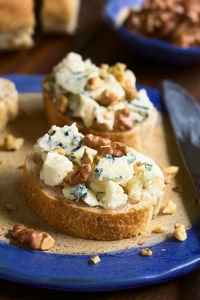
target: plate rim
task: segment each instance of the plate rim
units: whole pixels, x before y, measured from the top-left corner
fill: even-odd
[[[174,239],[156,244],[150,247],[155,254],[150,257],[141,257],[139,253],[143,246],[100,254],[101,260],[99,264],[92,266],[88,266],[88,259],[95,255],[68,255],[47,253],[23,249],[2,241],[0,241],[0,278],[9,280],[38,287],[58,290],[83,292],[94,291],[103,291],[132,288],[147,285],[155,284],[184,275],[200,267],[200,237],[197,233],[200,228],[200,221],[199,219],[188,233],[188,238],[184,243],[176,242]],[[33,92],[41,92],[41,81],[45,75],[27,75],[11,75],[1,76],[14,81],[22,94],[23,90],[26,93],[31,90],[31,86],[36,87]],[[168,262],[168,252],[161,251],[166,248],[175,253],[170,262]],[[37,269],[38,265],[33,265],[31,269],[26,266],[24,260],[29,263],[36,263],[43,267],[39,270]],[[155,89],[146,87],[148,92],[153,91],[155,97],[160,97],[160,93]],[[119,273],[118,266],[125,268],[124,273]],[[159,271],[155,272],[153,266],[159,264]],[[59,269],[65,266],[69,269]],[[186,258],[180,260],[181,255]],[[194,245],[191,250],[191,243]],[[179,252],[176,255],[177,247]]]

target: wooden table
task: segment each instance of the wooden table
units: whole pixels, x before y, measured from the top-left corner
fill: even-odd
[[[0,55],[0,74],[20,73],[31,74],[42,74],[50,72],[51,68],[69,51],[75,51],[81,53],[85,58],[90,57],[94,62],[98,64],[103,62],[111,64],[118,61],[125,62],[130,69],[134,70],[139,83],[159,88],[161,80],[165,78],[170,78],[181,84],[192,93],[200,104],[200,65],[186,66],[172,66],[150,61],[130,51],[107,26],[103,18],[102,10],[106,0],[83,0],[78,31],[76,37],[70,37],[42,36],[39,29],[36,30],[36,40],[34,48],[13,53],[5,53]],[[75,299],[80,297],[82,299],[143,299],[141,300],[150,299],[171,299],[169,300],[178,299],[200,299],[200,271],[196,271],[186,276],[166,283],[154,286],[129,290],[103,293],[79,294],[44,290],[20,285],[2,280],[0,280],[0,300],[13,299],[24,299],[28,300],[35,299],[61,299],[65,297],[67,299]]]

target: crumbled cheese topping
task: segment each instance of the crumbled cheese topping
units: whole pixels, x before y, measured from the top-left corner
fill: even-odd
[[[100,130],[114,130],[115,121],[117,117],[117,112],[121,109],[125,108],[129,110],[131,119],[137,123],[141,122],[150,116],[153,110],[153,106],[144,88],[137,93],[137,98],[131,98],[130,89],[135,90],[136,79],[134,73],[123,65],[121,70],[118,70],[120,64],[118,63],[111,67],[108,66],[104,73],[105,76],[101,76],[101,68],[92,63],[90,59],[83,60],[80,55],[72,52],[70,52],[58,65],[54,67],[53,72],[54,82],[47,83],[44,85],[48,88],[53,89],[55,96],[62,94],[67,95],[69,101],[68,106],[68,115],[75,117],[79,117],[87,128],[94,127],[96,126]],[[105,91],[108,91],[115,95],[116,99],[115,105],[111,104],[105,107],[101,102],[101,97]],[[88,87],[91,79],[91,88]],[[98,84],[94,85],[95,79]]]
[[[153,160],[132,149],[120,157],[113,157],[112,154],[107,154],[103,157],[99,157],[97,150],[91,148],[83,144],[83,135],[79,133],[75,123],[70,126],[65,126],[61,128],[53,125],[50,130],[43,137],[39,138],[35,147],[35,151],[41,155],[42,167],[40,173],[40,179],[50,186],[62,186],[62,192],[66,200],[76,203],[81,200],[90,206],[100,206],[106,209],[114,209],[124,205],[128,202],[138,203],[142,197],[152,199],[156,204],[164,186],[164,177],[159,167],[155,164]],[[81,169],[85,162],[86,156],[91,165],[91,172],[87,180],[71,186],[64,180],[71,174]]]

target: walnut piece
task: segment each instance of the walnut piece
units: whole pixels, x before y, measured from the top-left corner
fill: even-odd
[[[122,131],[131,130],[133,127],[133,122],[130,116],[130,113],[128,109],[120,109],[122,110],[118,110],[116,117],[115,124],[115,129]]]
[[[57,153],[62,155],[66,155],[66,153],[67,153],[65,149],[58,147],[56,149],[55,147],[52,151],[51,149],[50,152],[57,152]]]
[[[109,73],[108,74],[109,66],[108,64],[101,64],[99,70],[100,77],[103,79],[107,78]]]
[[[16,224],[10,232],[10,236],[20,243],[20,244],[24,244],[28,245],[31,249],[36,250],[41,250],[43,251],[51,249],[54,245],[55,241],[54,240],[48,233],[40,232],[37,231],[31,228],[27,228],[21,224]]]
[[[89,147],[93,149],[97,149],[102,146],[106,146],[111,145],[111,140],[107,138],[103,138],[98,136],[95,136],[91,134],[88,134],[84,137],[83,142],[84,144]]]
[[[124,77],[124,74],[126,69],[126,65],[122,63],[118,63],[120,62],[117,63],[113,66],[109,68],[109,73],[111,73],[119,82],[123,81]]]
[[[126,95],[126,99],[130,101],[137,98],[137,92],[136,88],[135,88],[130,80],[124,80],[122,83],[122,87],[124,88]]]
[[[93,257],[89,260],[89,264],[96,264],[100,262],[101,261],[99,256],[95,256]]]
[[[142,249],[140,253],[142,256],[151,256],[152,255],[152,251],[148,248],[144,248],[146,249]]]
[[[159,227],[155,227],[152,231],[154,233],[160,233],[167,232],[168,231],[168,227],[164,226],[157,226]]]
[[[120,142],[113,142],[112,145],[113,149],[118,149],[119,150],[124,154],[126,154],[129,150],[128,146]]]
[[[66,113],[68,104],[68,100],[66,96],[64,95],[60,95],[56,97],[53,100],[54,103],[56,108],[59,112],[64,113],[62,114]]]
[[[22,138],[15,138],[15,137],[11,135],[7,135],[4,140],[4,146],[3,146],[6,151],[17,150],[18,150],[22,147],[24,143],[24,139]]]
[[[176,208],[177,208],[176,204],[173,202],[175,201],[169,200],[166,205],[162,211],[163,214],[172,214],[176,212]]]
[[[0,233],[4,231],[4,229],[1,225],[0,228]]]
[[[183,190],[180,185],[178,185],[174,187],[171,189],[175,192],[179,193],[183,193]]]
[[[87,149],[85,147],[84,152],[84,153],[81,159],[81,163],[82,165],[89,164],[91,165],[93,161],[91,155],[89,154]]]
[[[83,164],[80,169],[72,172],[72,173],[68,175],[64,178],[64,182],[69,185],[72,186],[86,182],[91,172],[91,165],[89,164]]]
[[[180,224],[175,224],[174,227],[174,236],[177,240],[182,241],[183,241],[187,239],[187,235],[186,230],[184,225]]]
[[[102,146],[99,148],[98,149],[98,157],[103,157],[107,155],[108,154],[112,153],[112,149],[111,145],[107,145],[109,146]]]
[[[113,106],[117,104],[119,99],[119,96],[117,94],[110,90],[106,89],[102,94],[100,100],[99,99],[99,104],[106,107],[109,106]]]
[[[100,86],[101,88],[103,84],[103,80],[99,77],[93,77],[89,79],[88,80],[86,84],[86,90],[90,91],[94,91],[100,88]]]
[[[164,179],[166,184],[168,184],[171,180],[172,179],[176,176],[179,170],[179,167],[175,166],[169,166],[165,168],[161,168],[164,175]]]

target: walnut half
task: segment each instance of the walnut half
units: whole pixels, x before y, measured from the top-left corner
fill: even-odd
[[[31,249],[36,250],[41,250],[43,251],[51,249],[54,245],[55,241],[54,240],[48,233],[40,232],[37,231],[31,228],[27,228],[21,224],[16,224],[10,232],[10,236],[21,244],[25,244],[29,246]]]

